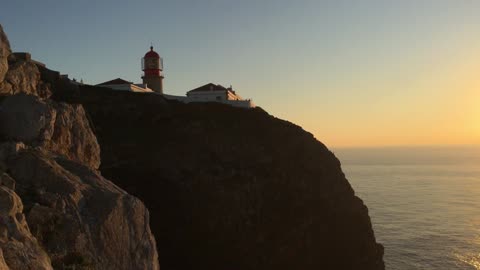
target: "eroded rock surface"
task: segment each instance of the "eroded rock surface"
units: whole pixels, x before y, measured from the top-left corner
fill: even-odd
[[[58,154],[96,169],[100,164],[100,149],[95,136],[89,127],[89,123],[82,106],[55,102],[50,100],[44,101],[33,95],[18,94],[6,97],[0,104],[1,108],[0,113],[0,136],[9,140],[19,141],[36,146],[40,146],[54,153]]]
[[[158,269],[158,255],[154,247],[155,241],[150,231],[149,224],[149,214],[142,202],[125,192],[87,167],[63,158],[54,159],[46,153],[34,149],[22,152],[8,160],[7,165],[16,182],[18,192],[24,201],[27,209],[27,220],[33,234],[42,244],[46,249],[55,268],[68,267],[84,267],[90,269]]]
[[[37,87],[40,82],[40,73],[37,66],[31,61],[24,61],[23,60],[14,62],[10,67],[5,77],[5,82],[9,91],[10,92],[4,91],[5,94],[15,94],[19,93],[32,94],[37,94]]]
[[[6,186],[0,185],[0,248],[3,252],[3,260],[8,267],[13,270],[47,270],[52,269],[50,259],[37,240],[31,233],[27,224],[23,210],[23,204],[19,196],[13,190]],[[2,258],[0,258],[0,268],[2,264]],[[4,177],[2,175],[2,182]]]
[[[3,30],[2,26],[0,24],[0,89],[1,87],[1,83],[3,82],[6,72],[7,74],[8,68],[8,57],[11,53],[10,46],[8,39],[6,35]]]

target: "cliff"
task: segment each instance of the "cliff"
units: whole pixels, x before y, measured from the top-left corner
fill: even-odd
[[[11,201],[23,201],[25,208],[11,206],[7,216],[0,200],[0,213],[10,218],[20,216],[19,221],[29,232],[24,248],[30,247],[30,258],[38,258],[33,269],[48,269],[50,260],[56,267],[65,264],[89,265],[94,261],[98,269],[156,269],[156,244],[163,269],[384,269],[382,245],[376,243],[367,208],[355,194],[342,171],[339,160],[310,134],[294,124],[275,118],[259,108],[247,110],[219,104],[186,104],[165,100],[161,95],[114,91],[85,85],[73,85],[59,78],[56,72],[37,66],[28,72],[29,64],[22,64],[17,61],[8,63],[15,73],[5,77],[0,93],[8,96],[0,100],[0,138],[6,142],[5,179]],[[0,240],[0,270],[4,262],[12,269],[18,255],[7,248],[12,241],[10,237]],[[133,196],[140,198],[150,211],[151,216],[140,201]],[[19,79],[29,77],[19,88]]]
[[[60,81],[59,73],[49,71],[34,61],[18,58],[11,53],[7,38],[0,25],[0,270],[91,269],[159,269],[155,240],[149,228],[149,212],[140,200],[130,195],[102,176],[98,170],[100,163],[100,149],[82,105],[54,101],[49,98],[55,86],[50,83]]]
[[[355,194],[342,172],[339,161],[325,146],[299,127],[271,116],[260,109],[247,110],[219,104],[182,104],[165,100],[160,96],[115,91],[82,85],[78,90],[66,91],[56,94],[55,98],[66,102],[82,104],[92,120],[102,151],[102,173],[130,193],[142,199],[153,214],[151,222],[152,230],[156,238],[162,266],[168,269],[341,269],[383,269],[383,247],[375,242],[367,208]]]

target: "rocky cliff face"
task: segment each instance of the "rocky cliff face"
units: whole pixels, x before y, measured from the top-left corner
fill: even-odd
[[[0,130],[0,269],[22,270],[27,269],[159,269],[158,258],[155,241],[149,227],[149,213],[142,202],[100,175],[98,168],[100,164],[100,148],[82,106],[49,100],[55,82],[68,89],[68,83],[62,83],[57,73],[50,71],[30,60],[18,59],[11,55],[8,41],[0,26]]]
[[[342,172],[340,163],[330,151],[310,134],[291,123],[274,118],[260,109],[246,110],[218,104],[182,104],[163,100],[161,96],[112,91],[83,85],[79,90],[59,92],[54,99],[82,104],[92,119],[102,151],[101,172],[126,190],[143,200],[152,213],[152,230],[156,238],[162,267],[172,269],[383,269],[383,247],[376,243],[367,208],[355,194]]]

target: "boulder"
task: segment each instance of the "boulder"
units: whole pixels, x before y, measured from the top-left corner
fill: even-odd
[[[0,83],[4,80],[5,74],[7,73],[8,69],[8,57],[11,53],[10,46],[8,39],[6,35],[3,30],[1,23],[0,26]],[[1,83],[0,86],[0,94],[1,92]]]
[[[149,214],[142,202],[122,190],[96,172],[87,167],[63,158],[55,158],[39,150],[26,150],[8,159],[7,165],[12,176],[16,181],[18,193],[24,201],[27,209],[27,220],[31,227],[32,232],[46,249],[52,261],[53,267],[61,269],[84,269],[140,269],[155,270],[159,269],[158,258],[155,241],[149,227]]]
[[[100,149],[95,136],[92,131],[88,120],[82,105],[71,105],[63,103],[58,103],[50,100],[44,101],[38,97],[31,95],[19,94],[6,97],[0,104],[0,137],[10,140],[16,141],[20,141],[33,146],[39,146],[58,155],[62,155],[70,159],[87,165],[95,169],[99,167],[100,163]]]
[[[3,259],[0,257],[0,270],[2,266],[2,259],[11,270],[48,270],[53,269],[49,258],[36,239],[31,233],[27,224],[23,211],[23,205],[19,196],[11,189],[4,186],[0,186],[0,248],[3,252]]]

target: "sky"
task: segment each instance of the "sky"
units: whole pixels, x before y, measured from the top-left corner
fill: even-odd
[[[1,3],[0,22],[7,33],[14,51],[29,51],[34,59],[44,62],[50,68],[91,84],[95,84],[119,77],[141,83],[140,60],[152,44],[164,60],[165,93],[182,96],[187,91],[210,82],[233,87],[240,95],[253,101],[271,114],[299,125],[330,147],[396,146],[403,145],[480,145],[480,1],[466,0],[329,0],[297,0],[245,0],[165,1],[85,0],[81,1],[55,0],[29,1],[18,0]]]

